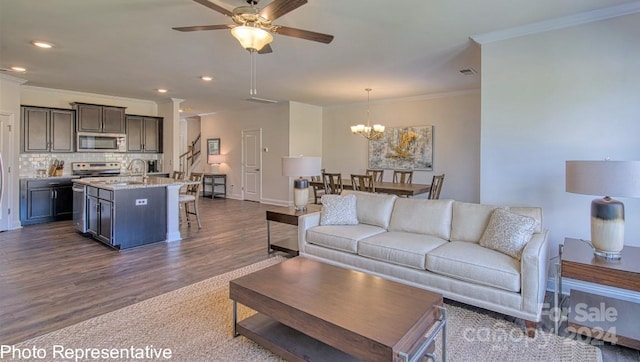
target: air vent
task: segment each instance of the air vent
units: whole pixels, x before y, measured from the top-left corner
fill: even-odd
[[[478,73],[472,68],[465,68],[467,69],[463,69],[459,70],[460,73],[464,75],[474,75]]]

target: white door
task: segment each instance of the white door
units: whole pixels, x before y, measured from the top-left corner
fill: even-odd
[[[9,163],[12,157],[11,146],[11,128],[13,125],[13,118],[12,114],[6,113],[0,113],[0,231],[4,231],[9,229],[10,221],[9,208],[11,204],[11,193],[9,187]]]
[[[260,202],[261,196],[261,130],[242,130],[243,150],[243,162],[242,166],[243,170],[243,200]]]

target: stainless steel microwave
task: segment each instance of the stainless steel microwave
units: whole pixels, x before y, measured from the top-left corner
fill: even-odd
[[[77,132],[77,140],[76,147],[78,152],[126,152],[126,134],[97,133]]]

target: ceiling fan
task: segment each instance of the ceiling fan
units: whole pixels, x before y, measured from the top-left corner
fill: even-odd
[[[234,24],[211,25],[179,27],[173,27],[174,30],[185,32],[210,30],[231,29],[232,35],[238,39],[243,47],[251,52],[257,52],[261,54],[273,52],[269,44],[273,39],[273,33],[288,36],[329,44],[334,39],[332,35],[272,24],[273,21],[307,3],[307,0],[274,0],[262,9],[255,7],[260,0],[245,0],[250,6],[240,6],[230,11],[207,0],[192,0],[198,3],[231,18]]]

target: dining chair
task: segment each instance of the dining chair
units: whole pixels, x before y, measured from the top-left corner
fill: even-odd
[[[318,185],[313,185],[312,188],[313,192],[314,202],[316,204],[320,204],[320,200],[323,194],[324,195],[325,193],[325,189],[323,185],[322,186]],[[320,176],[312,176],[311,179],[314,182],[322,182],[322,177]]]
[[[342,177],[340,173],[323,173],[322,175],[325,192],[325,194],[340,194],[343,190]]]
[[[412,170],[394,170],[393,177],[393,182],[396,183],[408,184],[412,184],[412,180],[413,172]]]
[[[383,182],[383,178],[384,170],[380,169],[367,169],[366,171],[366,175],[370,175],[374,177],[373,178],[374,182]]]
[[[375,192],[374,179],[372,175],[365,175],[351,174],[351,178],[352,186],[353,190],[358,191],[371,192]]]
[[[430,191],[428,197],[428,199],[432,199],[436,200],[439,199],[440,193],[442,188],[445,175],[446,174],[441,174],[443,175],[434,175],[432,181]]]
[[[199,195],[202,184],[203,173],[192,172],[188,179],[188,180],[194,183],[186,186],[186,192],[179,195],[179,205],[184,208],[185,216],[188,226],[190,226],[190,220],[189,215],[195,215],[198,224],[198,228],[201,228],[201,223],[199,215],[199,210],[198,205]]]

